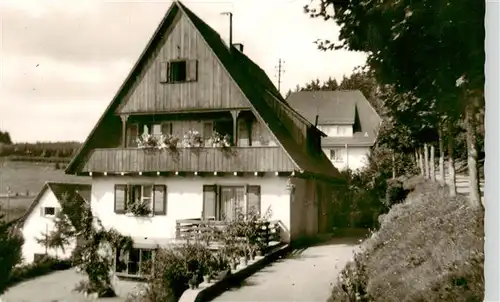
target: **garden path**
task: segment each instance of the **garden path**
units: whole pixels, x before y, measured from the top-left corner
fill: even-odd
[[[327,300],[341,270],[359,247],[362,236],[354,236],[345,238],[333,238],[311,247],[300,250],[296,250],[254,274],[248,278],[236,288],[229,289],[212,301],[229,301],[233,302],[246,301],[267,301],[278,302],[305,301],[312,302],[319,301],[323,302]]]
[[[75,285],[84,279],[83,275],[79,274],[73,269],[69,269],[67,270],[54,272],[44,276],[38,277],[28,281],[23,282],[12,287],[2,296],[0,298],[0,302],[79,302],[90,301],[81,294],[73,291]],[[108,298],[106,299],[99,299],[99,301],[112,302],[124,302],[126,299],[118,298]]]

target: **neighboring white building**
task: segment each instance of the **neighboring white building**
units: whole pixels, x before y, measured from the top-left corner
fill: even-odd
[[[114,98],[76,155],[66,169],[66,173],[92,177],[91,209],[107,228],[114,228],[133,239],[136,247],[126,256],[117,255],[116,275],[141,276],[141,263],[157,248],[179,238],[177,226],[183,220],[234,218],[238,207],[246,214],[252,209],[263,214],[270,208],[272,215],[271,220],[280,221],[282,241],[290,241],[332,230],[332,191],[340,188],[336,183],[339,173],[323,153],[320,144],[323,133],[288,105],[264,72],[244,54],[242,45],[228,47],[216,32],[179,1],[174,1],[145,50]],[[173,136],[181,139],[172,150],[140,149],[135,139],[142,134]],[[231,147],[224,149],[209,143],[215,132],[230,135]],[[203,146],[188,148],[181,140],[192,131],[198,131]],[[138,203],[147,205],[151,215],[131,214]]]
[[[62,259],[69,258],[75,246],[73,243],[65,247],[64,251],[61,249],[49,249],[37,242],[36,238],[43,238],[41,234],[48,233],[54,230],[54,219],[61,209],[61,204],[65,193],[71,199],[77,198],[83,202],[90,202],[91,185],[81,184],[46,182],[39,193],[36,196],[25,214],[20,219],[18,223],[25,241],[22,248],[23,262],[25,264],[32,263],[33,261],[46,255],[57,257]]]
[[[322,138],[321,144],[324,152],[328,157],[336,168],[340,170],[350,169],[355,170],[361,169],[367,164],[367,156],[375,142],[377,137],[379,127],[382,120],[375,110],[359,90],[354,90],[350,91],[301,91],[293,93],[286,100],[290,106],[299,112],[312,123],[317,124],[317,128],[324,132],[328,136]]]

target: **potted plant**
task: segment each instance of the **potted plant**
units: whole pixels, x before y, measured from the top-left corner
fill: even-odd
[[[210,283],[212,279],[212,275],[213,273],[212,268],[213,267],[209,266],[205,269],[205,274],[203,275],[203,279],[205,283]]]
[[[209,140],[209,144],[210,144],[215,148],[222,148],[223,150],[227,150],[231,145],[230,137],[228,134],[222,135],[216,131],[214,131],[211,136]]]
[[[262,248],[258,248],[256,251],[256,256],[258,257],[262,257],[263,255],[263,253]]]
[[[155,149],[160,149],[161,145],[156,137],[150,134],[144,133],[137,138],[136,141],[138,148],[143,149],[150,149],[148,150]]]
[[[195,130],[189,130],[183,137],[182,143],[184,147],[189,148],[195,148],[202,147],[203,145],[203,139],[199,132]]]
[[[151,213],[151,211],[148,203],[147,202],[139,201],[131,204],[130,204],[129,208],[129,212],[127,214],[130,216],[142,216],[140,217],[149,216]]]
[[[176,152],[177,150],[179,139],[179,138],[174,136],[170,134],[166,134],[168,135],[162,135],[160,136],[160,140],[161,148],[163,149],[167,149],[172,152]]]
[[[193,273],[192,276],[188,282],[190,289],[191,289],[195,290],[194,289],[198,288],[199,284],[198,283],[198,277],[196,273]]]
[[[244,267],[248,265],[248,259],[247,250],[245,245],[241,245],[239,249],[239,253],[240,257],[239,258],[239,262],[242,267]]]
[[[255,257],[257,253],[258,249],[258,245],[255,243],[249,243],[247,249],[248,247],[248,254],[250,258],[250,260],[255,260]]]
[[[230,265],[230,267],[231,271],[232,271],[236,270],[237,264],[236,258],[235,257],[231,257],[229,261]]]

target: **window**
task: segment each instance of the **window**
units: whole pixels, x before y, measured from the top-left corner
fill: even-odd
[[[122,275],[130,276],[134,276],[141,277],[150,275],[152,271],[153,263],[153,258],[154,250],[150,249],[137,248],[133,248],[129,250],[116,250],[115,272]]]
[[[203,138],[206,145],[208,145],[209,141],[212,136],[213,132],[213,123],[211,122],[205,122],[203,125]]]
[[[120,214],[126,213],[130,205],[139,202],[148,204],[152,212],[157,215],[166,215],[166,185],[115,185],[115,213]]]
[[[197,69],[198,67],[197,60],[175,60],[168,62],[164,62],[160,64],[160,83],[177,83],[197,81]]]
[[[209,220],[222,220],[226,219],[231,220],[236,218],[240,212],[246,216],[251,214],[260,215],[261,202],[260,197],[260,186],[254,186],[250,185],[246,186],[227,186],[205,185],[203,188],[203,218]],[[247,198],[245,200],[245,194]]]
[[[186,78],[187,74],[186,69],[187,65],[186,61],[175,61],[170,63],[170,78],[171,82],[182,82],[186,81],[187,77]]]
[[[42,207],[41,210],[41,216],[55,216],[57,212],[55,207]]]
[[[330,149],[330,159],[335,162],[343,162],[342,154],[342,150],[340,149]]]
[[[129,124],[127,131],[127,147],[136,147],[137,145],[136,138],[144,134],[150,134],[158,138],[159,138],[161,134],[165,135],[170,134],[171,136],[173,126],[171,122],[164,122],[160,123],[145,124],[143,123]]]

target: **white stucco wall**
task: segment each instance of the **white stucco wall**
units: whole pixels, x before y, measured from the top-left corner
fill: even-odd
[[[27,218],[22,229],[22,233],[25,241],[22,248],[23,262],[27,264],[33,262],[34,258],[34,254],[45,254],[46,251],[48,255],[64,259],[70,257],[75,245],[74,242],[65,248],[63,253],[62,249],[47,249],[41,244],[37,243],[36,238],[43,238],[42,233],[54,231],[54,217],[45,217],[41,215],[41,207],[50,207],[61,208],[60,204],[56,197],[50,189],[47,189],[40,199],[38,204]]]
[[[361,169],[365,167],[367,163],[367,157],[370,152],[370,147],[348,147],[347,148],[343,147],[333,147],[323,148],[324,153],[325,153],[335,167],[340,170],[344,170],[348,168],[352,170],[356,170]],[[330,157],[331,152],[329,151],[334,148],[340,155],[341,160],[337,161]]]
[[[108,177],[93,177],[91,204],[94,215],[99,217],[106,228],[112,227],[121,233],[135,238],[153,240],[157,239],[161,241],[175,238],[176,220],[181,219],[200,218],[202,213],[203,199],[203,185],[261,185],[261,214],[265,213],[270,206],[272,213],[272,220],[280,220],[288,231],[290,227],[290,195],[286,188],[286,178],[270,177],[168,177],[143,177],[112,176]],[[121,214],[114,214],[114,184],[128,184],[152,183],[167,185],[167,214],[150,217],[131,217]]]
[[[353,129],[352,125],[318,125],[317,128],[322,131],[329,137],[352,137],[353,135]]]

